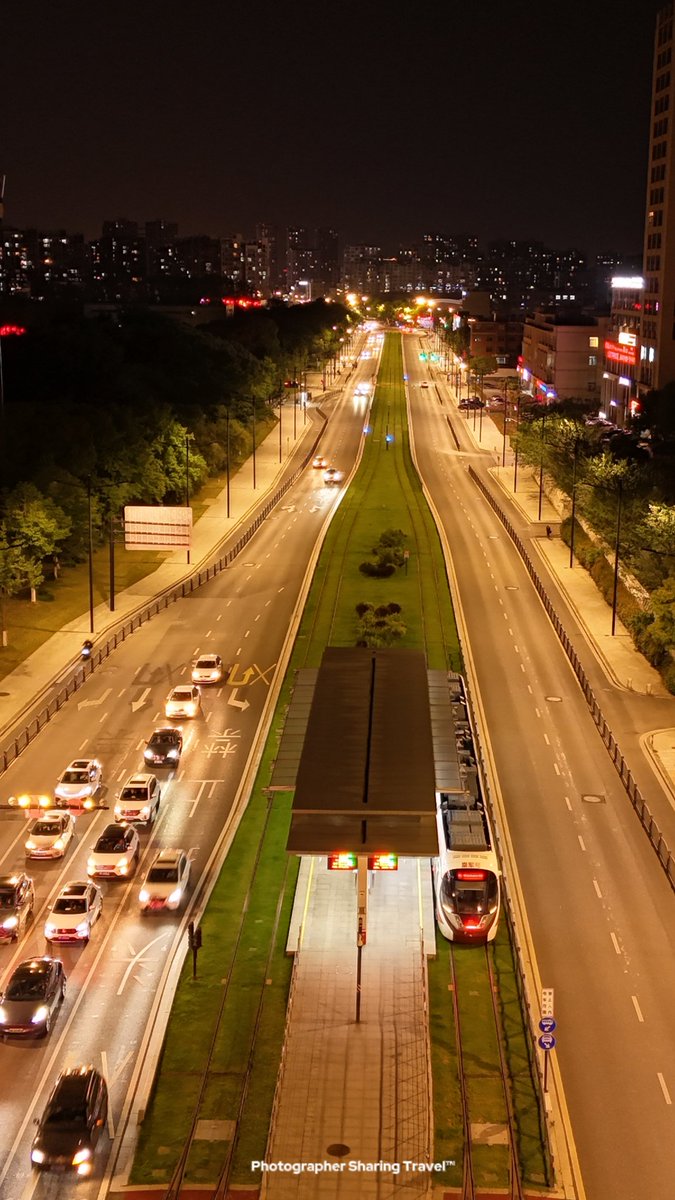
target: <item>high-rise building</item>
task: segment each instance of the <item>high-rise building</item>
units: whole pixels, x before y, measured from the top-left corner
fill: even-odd
[[[639,381],[641,391],[660,389],[675,378],[675,180],[674,167],[675,75],[673,27],[674,6],[671,0],[657,13],[653,66],[645,228],[643,254],[644,290],[642,296],[642,310]]]

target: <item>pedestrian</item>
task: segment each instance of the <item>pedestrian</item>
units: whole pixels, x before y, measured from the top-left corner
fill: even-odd
[[[549,540],[552,536],[552,530],[551,526],[547,524],[546,527],[546,535]]]

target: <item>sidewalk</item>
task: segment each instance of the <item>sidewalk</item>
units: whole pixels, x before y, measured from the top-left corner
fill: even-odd
[[[185,550],[168,553],[161,566],[115,596],[115,612],[111,613],[107,604],[99,604],[94,610],[95,642],[101,640],[134,612],[171,587],[181,583],[212,560],[219,544],[241,524],[245,527],[247,517],[268,492],[272,492],[290,461],[300,462],[324,426],[314,411],[321,403],[329,403],[346,381],[349,372],[345,370],[329,391],[321,392],[321,373],[307,385],[313,399],[305,414],[299,407],[296,416],[296,437],[293,438],[292,407],[283,413],[281,460],[277,425],[256,448],[256,489],[253,488],[253,461],[251,456],[230,479],[230,517],[227,516],[227,488],[223,489],[193,526],[190,566]],[[0,682],[0,731],[5,730],[21,712],[78,660],[83,640],[89,636],[89,610],[60,629]]]
[[[507,439],[505,456],[503,434],[484,411],[481,432],[479,419],[474,420],[471,410],[464,424],[476,446],[494,456],[495,465],[488,469],[504,493],[504,508],[516,503],[521,514],[531,525],[532,547],[546,562],[606,671],[617,687],[640,694],[661,697],[670,696],[658,673],[635,648],[629,633],[617,617],[614,637],[611,633],[611,610],[586,570],[577,562],[570,568],[568,547],[559,536],[560,523],[564,514],[556,509],[544,491],[539,518],[539,481],[537,471],[519,464],[517,475],[517,489],[514,494],[514,456]],[[675,798],[675,727],[645,732],[643,736],[644,749],[653,760],[657,770]],[[456,403],[454,390],[445,382],[452,404]],[[546,537],[547,524],[553,529],[553,538]]]

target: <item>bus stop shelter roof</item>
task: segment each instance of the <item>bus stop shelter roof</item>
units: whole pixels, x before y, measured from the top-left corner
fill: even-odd
[[[315,680],[300,681],[299,711],[288,713],[297,749],[304,716],[307,724],[297,767],[288,852],[320,855],[345,851],[364,854],[392,853],[425,857],[437,853],[434,756],[426,663],[424,653],[399,649],[327,648]],[[287,782],[293,774],[293,753],[284,749],[285,733],[280,751]],[[283,786],[280,775],[273,774],[272,787]]]

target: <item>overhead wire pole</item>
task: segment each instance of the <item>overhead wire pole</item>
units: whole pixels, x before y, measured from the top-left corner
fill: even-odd
[[[619,565],[620,543],[621,520],[622,498],[622,481],[619,476],[618,483],[617,514],[614,571],[611,632],[611,636],[615,635],[618,588]]]
[[[93,532],[92,509],[91,476],[87,476],[87,483],[88,513],[88,561],[89,595],[90,633],[94,634],[94,590],[93,567]]]

